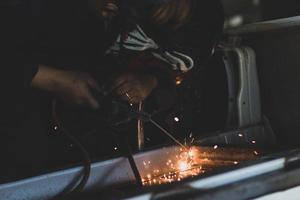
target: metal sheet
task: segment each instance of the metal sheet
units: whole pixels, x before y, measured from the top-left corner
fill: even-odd
[[[69,184],[76,182],[81,173],[82,167],[73,168],[47,174],[10,183],[0,185],[0,195],[1,199],[11,200],[15,200],[19,199],[26,200],[50,199],[60,193],[65,189],[71,185]],[[130,167],[130,165],[127,159],[122,157],[92,164],[91,169],[91,176],[85,188],[86,191],[102,189],[106,187],[111,187],[117,185],[134,182],[135,178]],[[255,129],[242,129],[244,130],[233,131],[221,134],[219,133],[215,136],[201,140],[197,140],[198,143],[204,145],[221,144],[241,144],[248,147],[254,147],[258,144],[265,142],[265,136],[261,134],[255,134]],[[178,151],[178,147],[167,147],[146,152],[135,155],[134,158],[143,178],[157,168],[164,168],[166,163],[166,159],[173,156],[171,152]],[[146,166],[144,164],[145,161],[152,163]],[[255,139],[257,143],[253,144],[251,139]],[[238,133],[243,133],[243,137],[240,137]],[[261,131],[257,131],[257,133],[261,133]]]

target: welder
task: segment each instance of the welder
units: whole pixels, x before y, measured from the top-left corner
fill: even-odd
[[[143,1],[125,0],[119,1],[89,0],[87,6],[87,1],[54,0],[16,0],[0,2],[1,16],[1,82],[2,93],[1,104],[1,155],[3,162],[1,174],[18,175],[29,171],[34,174],[54,160],[65,159],[69,154],[69,143],[58,145],[54,126],[46,124],[51,117],[46,114],[53,96],[71,104],[86,106],[98,110],[101,106],[94,94],[102,91],[105,84],[105,91],[111,92],[122,100],[134,104],[151,97],[157,100],[162,107],[169,104],[172,98],[170,94],[175,84],[173,77],[177,74],[186,73],[202,66],[211,54],[216,41],[222,30],[223,18],[220,4],[218,0],[210,0],[203,3],[197,0]],[[165,103],[161,103],[160,94],[165,94]],[[93,143],[99,142],[93,139]]]

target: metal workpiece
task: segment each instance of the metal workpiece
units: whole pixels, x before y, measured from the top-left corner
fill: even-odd
[[[183,197],[186,199],[195,199],[205,197],[211,196],[212,194],[216,195],[216,199],[220,199],[224,199],[224,197],[220,198],[220,194],[215,191],[222,190],[224,195],[224,191],[223,188],[227,188],[234,184],[235,187],[230,189],[234,190],[236,188],[236,183],[244,182],[254,179],[277,172],[285,168],[285,157],[279,157],[279,158],[263,162],[258,163],[251,165],[242,167],[232,170],[226,172],[220,173],[189,182],[181,184],[171,190],[163,191],[159,193],[149,193],[134,197],[128,199],[137,200],[141,199],[148,200],[155,199],[159,200],[168,199],[182,199]],[[236,193],[228,199],[246,199]],[[250,194],[248,193],[244,195],[255,195],[255,191]],[[230,190],[229,192],[228,189],[225,193],[232,195]],[[203,199],[209,199],[208,197]]]
[[[144,148],[145,142],[144,124],[144,122],[142,119],[138,119],[137,124],[137,134],[138,148],[140,151]],[[143,101],[139,102],[138,108],[138,112],[143,112],[144,103],[142,102]]]
[[[26,179],[10,183],[0,185],[0,195],[3,199],[10,200],[24,199],[37,200],[42,199],[47,200],[52,198],[59,194],[67,188],[80,180],[83,167],[76,167]],[[135,185],[136,180],[130,165],[128,159],[124,157],[118,158],[92,164],[90,177],[84,189],[85,192],[94,191],[100,191],[106,188],[112,188],[123,185]],[[144,178],[158,169],[168,172],[168,169],[166,163],[170,160],[176,160],[178,153],[183,149],[179,146],[171,146],[158,149],[137,154],[133,156],[141,176]],[[237,161],[252,159],[255,155],[253,150],[240,150],[234,151],[240,154],[230,158],[225,156],[226,149],[223,151],[214,147],[204,147],[199,149],[201,153],[199,159],[203,161],[203,170],[209,170],[218,167],[233,165]],[[233,150],[228,149],[227,152],[229,151],[231,156]]]
[[[155,199],[159,200],[168,199],[199,199],[208,200],[212,199],[219,200],[228,199],[232,200],[251,199],[297,186],[300,184],[300,172],[299,168],[290,168],[291,163],[288,160],[294,160],[293,163],[299,158],[299,150],[294,151],[284,152],[289,155],[286,157],[279,156],[276,158],[250,166],[241,168],[231,172],[226,172],[212,177],[208,177],[201,180],[190,183],[188,184],[194,187],[187,187],[183,189],[178,188],[178,190],[166,191],[157,195],[153,194],[143,197],[150,197],[147,199]]]
[[[228,123],[232,124],[235,118],[237,118],[237,127],[246,127],[258,124],[262,121],[262,117],[260,97],[260,89],[256,65],[256,59],[255,52],[249,47],[243,46],[239,46],[241,47],[227,48],[225,47],[223,50],[225,55],[224,60],[227,75],[229,91],[229,104]]]
[[[261,112],[260,97],[260,93],[258,80],[258,76],[256,66],[256,61],[255,52],[249,47],[244,47],[236,51],[239,57],[240,67],[239,71],[240,73],[240,89],[238,97],[238,105],[240,125],[242,127],[252,125],[261,122],[261,118],[262,116]]]
[[[250,160],[261,155],[260,150],[255,150],[259,144],[266,144],[267,140],[267,131],[264,135],[261,127],[250,128],[226,132],[224,133],[217,133],[212,137],[195,138],[196,145],[200,145],[200,153],[198,158],[203,162],[203,171],[226,166],[234,165],[244,160]],[[75,167],[30,178],[10,183],[0,184],[0,196],[7,200],[15,200],[19,199],[30,200],[50,199],[59,194],[67,188],[80,180],[83,168],[81,167]],[[118,158],[97,162],[92,164],[90,177],[84,189],[85,192],[94,191],[100,191],[106,188],[112,188],[124,185],[135,185],[136,180],[127,157],[120,157]],[[133,157],[142,178],[146,177],[154,171],[158,169],[162,169],[167,170],[167,164],[168,160],[176,160],[177,152],[181,151],[183,147],[177,146],[170,146],[135,154]],[[247,149],[238,149],[222,148],[230,145],[235,146],[239,144]]]

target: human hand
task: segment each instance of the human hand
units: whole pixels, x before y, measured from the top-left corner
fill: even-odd
[[[130,103],[138,103],[141,101],[145,100],[151,93],[156,86],[157,88],[158,81],[156,77],[152,75],[137,73],[129,73],[131,72],[120,75],[116,80],[115,80],[112,86],[112,88],[113,92],[123,100],[127,101]]]
[[[66,71],[44,66],[40,66],[38,71],[32,81],[31,85],[36,88],[51,92],[59,96],[63,100],[68,103],[79,105],[87,105],[96,110],[99,106],[98,102],[92,94],[92,89],[100,91],[99,87],[100,88],[96,81],[88,74],[74,71]]]

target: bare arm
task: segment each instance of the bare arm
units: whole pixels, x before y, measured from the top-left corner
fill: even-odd
[[[31,86],[45,91],[51,92],[60,97],[66,102],[79,105],[84,104],[88,105],[92,108],[96,109],[100,106],[93,96],[91,90],[99,90],[99,87],[96,81],[89,75],[84,73],[73,71],[68,71],[57,69],[51,67],[40,65],[36,74],[31,82]]]

